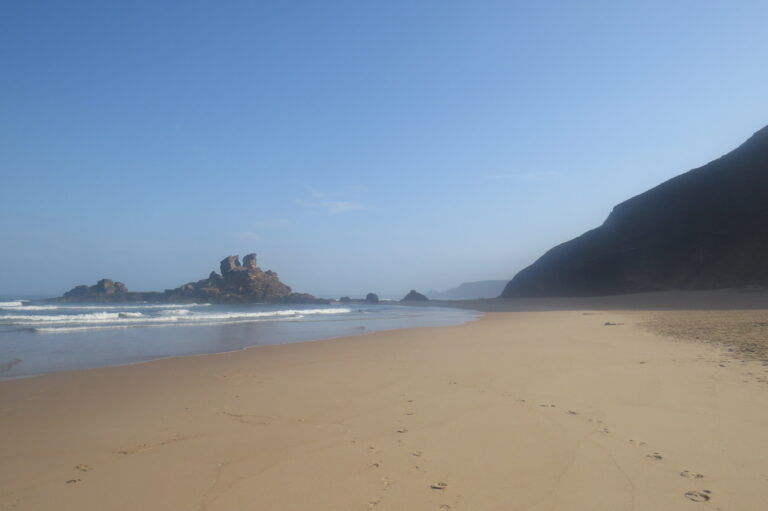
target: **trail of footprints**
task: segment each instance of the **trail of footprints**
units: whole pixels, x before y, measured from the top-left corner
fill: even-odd
[[[683,496],[691,501],[699,503],[706,502],[712,499],[712,491],[705,489],[700,490],[692,490],[685,492]],[[702,474],[688,470],[684,470],[679,473],[680,477],[693,480],[700,480],[706,477]],[[599,419],[587,418],[588,422],[595,423],[598,427],[597,432],[606,435],[610,434],[610,430],[603,425],[603,421]],[[645,457],[655,462],[660,462],[665,459],[663,455],[656,451],[645,453]],[[647,447],[647,442],[632,439],[628,439],[626,443],[639,447]],[[556,404],[548,403],[542,403],[538,405],[541,408],[550,409],[557,408]],[[568,410],[564,413],[568,415],[579,415],[578,411]],[[526,399],[517,399],[516,402],[522,404],[526,404]]]
[[[446,491],[449,486],[446,481],[436,480],[424,486],[424,491],[441,494],[442,502],[435,508],[439,511],[449,511],[453,508],[447,501],[451,502],[454,506],[460,501],[462,495],[448,495]],[[422,450],[405,450],[402,455],[408,458],[407,462],[411,471],[423,474],[429,473],[422,464],[427,456]],[[372,510],[385,501],[387,490],[397,482],[385,474],[379,479],[381,494],[367,501],[367,509]],[[398,446],[403,447],[407,444],[405,440],[409,431],[403,424],[403,419],[398,417],[395,432],[398,437],[392,442]],[[384,468],[384,463],[377,457],[385,451],[371,444],[367,449],[367,453],[374,457],[374,461],[367,464],[367,468],[376,469]],[[415,415],[413,408],[414,399],[405,399],[403,403],[404,409],[402,416],[407,418]],[[448,383],[455,386],[456,382],[452,381]],[[401,397],[406,398],[404,393]]]
[[[387,490],[396,483],[387,475],[380,478],[382,494],[368,501],[367,508],[371,511],[385,500]],[[582,416],[577,410],[567,409],[562,413],[595,424],[597,432],[602,435],[610,435],[610,431],[601,419],[596,419]],[[712,491],[705,489],[697,490],[693,489],[685,492],[682,496],[692,502],[701,503],[710,501],[713,497]],[[633,439],[629,439],[625,442],[647,451],[644,456],[654,463],[659,463],[665,460],[664,456],[656,451],[648,451],[647,442]],[[447,490],[449,486],[448,482],[436,480],[430,483],[424,490],[448,496]],[[407,438],[408,428],[403,425],[403,419],[397,419],[398,425],[394,431],[401,438],[396,438],[393,443],[402,447],[405,443],[402,438]],[[689,470],[683,470],[678,473],[680,477],[694,481],[702,480],[705,476],[700,473]],[[410,450],[405,454],[418,462],[422,462],[426,456],[424,452],[417,450]],[[403,416],[407,418],[414,415],[413,405],[414,400],[408,399],[404,401],[405,409]],[[537,407],[549,410],[558,410],[557,405],[552,403],[540,403]],[[377,469],[383,468],[383,463],[378,459],[368,464],[368,468]],[[422,464],[411,464],[411,470],[422,473],[427,473]],[[435,508],[441,511],[449,511],[453,508],[444,501]],[[384,452],[374,446],[368,446],[368,453],[375,456]],[[531,406],[525,399],[516,399],[515,402],[522,405]],[[455,506],[461,500],[461,495],[456,495],[452,502]],[[456,381],[449,381],[448,385],[457,385]],[[512,397],[512,394],[502,394],[506,397]]]

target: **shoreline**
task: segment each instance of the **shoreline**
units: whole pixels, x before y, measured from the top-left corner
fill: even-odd
[[[168,358],[130,365],[57,373],[0,382],[0,434],[15,441],[0,445],[0,509],[94,509],[205,510],[257,509],[498,510],[521,508],[539,510],[694,509],[708,499],[715,508],[761,510],[766,466],[760,453],[768,451],[763,425],[768,424],[768,391],[760,362],[737,359],[716,345],[672,341],[641,328],[646,311],[488,312],[476,321],[453,326],[395,330],[310,342],[265,346],[226,353]]]
[[[0,334],[0,381],[59,372],[125,365],[173,357],[232,352],[250,347],[301,342],[309,342],[386,330],[455,324],[474,319],[480,312],[455,308],[431,307],[427,310],[388,305],[378,306],[338,306],[310,309],[212,306],[190,310],[169,310],[185,314],[166,315],[164,310],[149,306],[143,308],[136,306],[128,313],[119,307],[110,309],[105,317],[89,318],[105,313],[92,304],[75,304],[65,311],[31,311],[37,316],[26,316],[22,309],[0,314],[0,325],[6,318],[38,319],[37,324],[48,328],[24,327],[5,331]],[[81,317],[85,318],[81,325],[60,327],[57,321],[75,322]]]
[[[661,311],[684,310],[757,310],[768,309],[768,290],[755,290],[720,289],[720,290],[684,291],[663,291],[601,296],[521,298],[497,298],[462,300],[431,300],[423,302],[404,302],[400,304],[414,307],[431,306],[463,308],[485,312],[518,312],[596,310],[605,311]]]
[[[233,354],[253,349],[264,348],[274,346],[281,346],[299,344],[313,343],[343,339],[351,337],[362,337],[376,334],[382,332],[391,332],[411,330],[417,330],[427,328],[442,328],[433,326],[417,326],[413,327],[399,328],[381,330],[373,330],[365,332],[359,332],[329,337],[324,337],[315,339],[271,344],[257,344],[243,347],[227,351],[223,351],[177,355],[171,355],[164,357],[150,359],[102,366],[72,369],[11,377],[4,377],[0,376],[0,385],[4,382],[31,378],[35,378],[64,373],[76,373],[95,370],[125,367],[145,364],[172,359],[182,359],[196,357],[200,357]],[[475,311],[479,315],[453,326],[457,326],[480,320],[485,313],[479,311]]]

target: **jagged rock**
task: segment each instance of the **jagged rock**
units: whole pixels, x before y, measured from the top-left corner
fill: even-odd
[[[186,284],[174,290],[168,292],[174,295],[182,295],[180,299],[187,298],[239,302],[268,302],[283,301],[292,295],[292,289],[280,281],[277,274],[272,271],[262,271],[256,264],[256,254],[251,253],[243,258],[244,264],[240,263],[239,256],[235,255],[224,258],[220,263],[221,276],[212,271],[208,278],[194,283]]]
[[[242,269],[242,267],[239,260],[239,256],[235,255],[236,256],[229,256],[222,260],[220,264],[220,269],[223,276],[236,271]]]
[[[339,298],[339,302],[342,303],[349,303],[353,300],[348,296],[343,296]]]
[[[105,296],[114,295],[120,295],[128,292],[126,286],[120,282],[115,282],[110,279],[101,279],[94,286],[80,285],[63,294],[64,298],[75,299],[83,301],[99,300]]]
[[[410,301],[427,301],[428,299],[426,296],[414,290],[411,290],[402,300],[401,298],[401,302]]]
[[[244,257],[243,262],[243,266],[248,270],[258,270],[258,267],[256,263],[256,253],[250,253]]]
[[[768,284],[768,136],[768,127],[764,127],[732,152],[706,165],[673,178],[616,206],[601,226],[551,249],[530,266],[521,271],[506,285],[501,297],[603,295],[673,289],[713,289]]]
[[[228,256],[220,262],[221,276],[212,270],[207,279],[184,284],[177,288],[167,290],[162,293],[129,293],[124,284],[107,279],[100,280],[95,286],[77,286],[60,297],[58,301],[144,301],[167,302],[255,302],[282,303],[328,303],[328,300],[317,299],[311,295],[292,292],[291,288],[280,281],[277,273],[270,271],[262,271],[256,264],[256,254],[247,254],[241,266],[238,255]]]
[[[116,283],[110,279],[102,279],[97,282],[94,291],[97,293],[111,294],[117,292],[121,292],[120,289],[123,292],[127,291],[124,284],[120,283],[121,282]]]
[[[366,296],[365,301],[369,303],[379,303],[379,296],[374,293],[368,293]]]

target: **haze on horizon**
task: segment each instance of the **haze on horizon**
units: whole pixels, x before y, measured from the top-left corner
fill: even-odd
[[[600,224],[615,204],[732,150],[768,122],[768,69],[766,65],[768,4],[759,1],[597,2],[310,2],[74,2],[30,1],[0,4],[0,178],[0,294],[53,294],[106,277],[125,282],[130,290],[160,290],[205,277],[225,255],[258,252],[260,267],[276,271],[294,290],[323,296],[364,295],[400,296],[408,290],[446,289],[468,281],[510,278],[551,247]]]

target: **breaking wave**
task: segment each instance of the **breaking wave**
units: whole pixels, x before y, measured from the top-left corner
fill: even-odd
[[[229,325],[233,324],[266,322],[292,320],[303,318],[303,314],[295,317],[268,319],[245,319],[225,322],[217,321],[207,321],[183,323],[161,323],[149,325],[141,324],[122,324],[98,326],[50,327],[35,327],[30,330],[40,333],[67,333],[87,331],[134,328],[147,326],[158,327],[187,326],[213,326],[225,324]]]
[[[26,311],[71,310],[120,310],[143,309],[173,309],[181,307],[190,307],[194,308],[203,307],[208,307],[212,304],[207,303],[201,304],[138,304],[116,305],[75,305],[71,304],[63,305],[25,305],[23,301],[14,301],[10,302],[0,302],[0,310],[13,311]]]
[[[8,313],[0,314],[0,325],[15,327],[30,327],[37,332],[69,332],[86,330],[135,327],[186,325],[204,326],[222,324],[284,320],[288,319],[296,320],[311,316],[335,315],[352,313],[352,309],[344,308],[287,309],[277,310],[227,310],[215,311],[195,310],[191,308],[180,308],[177,303],[173,309],[146,306],[120,307],[127,310],[115,310],[116,307],[103,307],[101,311],[66,314],[52,314],[47,312],[55,309],[30,309],[23,307],[15,307],[14,312],[31,312],[30,314]],[[89,310],[89,308],[72,306],[71,308]]]

